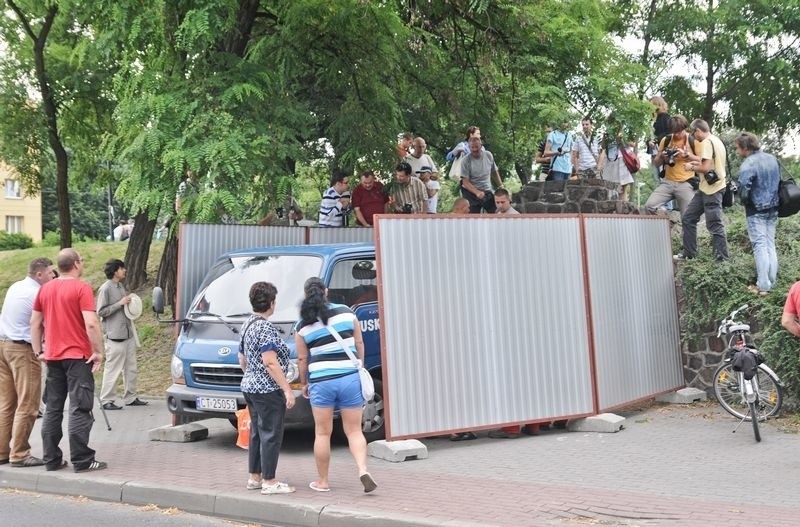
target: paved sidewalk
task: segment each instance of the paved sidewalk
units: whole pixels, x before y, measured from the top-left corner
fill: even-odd
[[[109,433],[98,411],[91,441],[99,460],[109,462],[109,470],[78,475],[69,470],[48,473],[42,468],[14,468],[0,465],[0,486],[137,504],[152,504],[270,524],[306,526],[374,526],[437,525],[569,526],[578,525],[638,526],[795,526],[800,516],[800,436],[781,430],[781,419],[762,426],[763,443],[755,444],[749,422],[732,435],[736,421],[712,403],[693,406],[657,406],[625,413],[626,429],[616,434],[574,433],[558,430],[511,440],[488,439],[484,431],[476,441],[454,443],[442,438],[425,440],[430,458],[396,464],[370,458],[370,470],[380,487],[372,494],[364,494],[345,444],[335,441],[331,471],[332,493],[317,493],[306,487],[315,477],[311,431],[287,431],[277,476],[299,488],[295,495],[265,496],[244,489],[247,476],[247,452],[234,446],[236,431],[224,420],[205,421],[211,430],[208,440],[183,444],[148,441],[147,430],[170,422],[163,401],[158,400],[145,407],[131,407],[108,413],[113,429]],[[38,423],[33,435],[34,455],[42,454]],[[68,460],[67,437],[62,444]]]

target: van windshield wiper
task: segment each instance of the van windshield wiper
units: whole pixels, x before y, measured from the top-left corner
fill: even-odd
[[[235,334],[239,334],[239,328],[233,325],[228,322],[220,315],[215,313],[198,311],[190,311],[187,316],[193,316],[191,315],[200,316],[208,316],[213,317],[217,319],[221,322]]]

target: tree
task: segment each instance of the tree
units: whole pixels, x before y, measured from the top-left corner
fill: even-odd
[[[699,116],[709,122],[752,131],[760,134],[774,130],[781,137],[800,124],[800,44],[800,0],[776,2],[765,0],[705,0],[700,3],[690,3],[673,0],[648,0],[640,4],[624,5],[634,14],[632,27],[620,26],[643,39],[645,45],[640,56],[641,64],[651,70],[652,89],[661,91],[676,113],[682,113],[689,117]],[[683,71],[677,69],[684,64],[690,66]]]

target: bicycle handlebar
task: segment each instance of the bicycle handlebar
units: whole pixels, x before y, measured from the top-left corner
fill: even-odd
[[[727,327],[737,323],[736,316],[741,312],[749,309],[749,304],[744,304],[737,309],[731,312],[728,317],[722,320],[718,328],[717,337],[719,338],[723,333],[727,333]]]

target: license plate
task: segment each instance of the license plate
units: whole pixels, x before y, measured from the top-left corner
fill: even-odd
[[[204,397],[197,396],[196,399],[196,408],[202,410],[211,410],[218,411],[235,412],[238,408],[236,399],[232,398]]]

